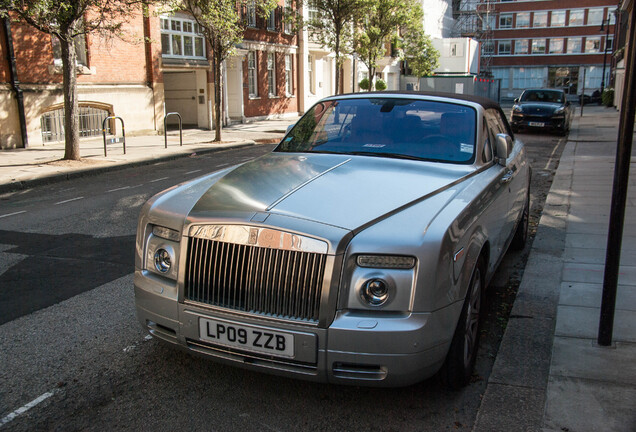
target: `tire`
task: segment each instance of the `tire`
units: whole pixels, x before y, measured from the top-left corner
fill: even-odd
[[[518,224],[513,238],[509,247],[513,250],[522,250],[525,246],[527,242],[529,225],[529,209],[530,205],[529,198],[529,194],[528,194],[522,215],[521,219]]]
[[[483,261],[480,257],[473,271],[462,310],[444,366],[444,377],[447,385],[452,389],[460,389],[468,384],[473,373],[479,342],[482,306],[484,282],[484,266]]]

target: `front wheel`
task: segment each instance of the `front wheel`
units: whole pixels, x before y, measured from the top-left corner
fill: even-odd
[[[484,267],[481,257],[474,268],[461,313],[445,363],[445,376],[448,386],[454,389],[459,389],[469,383],[475,364],[479,341],[484,277],[483,271]]]

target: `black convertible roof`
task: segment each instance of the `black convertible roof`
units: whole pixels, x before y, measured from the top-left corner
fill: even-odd
[[[370,96],[393,95],[427,96],[431,96],[451,98],[477,103],[486,109],[491,108],[499,110],[500,106],[498,103],[488,98],[478,96],[441,92],[415,91],[377,91],[375,92],[365,92],[351,93],[331,96],[331,97],[346,96]]]

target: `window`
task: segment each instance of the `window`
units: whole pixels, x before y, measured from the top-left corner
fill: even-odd
[[[293,95],[293,77],[292,68],[293,60],[292,55],[286,53],[285,58],[285,79],[286,95],[289,96]]]
[[[482,24],[482,29],[484,30],[488,30],[495,29],[496,23],[496,17],[493,15],[489,15],[488,14],[487,19],[483,19]]]
[[[569,18],[568,23],[569,26],[580,26],[584,25],[584,12],[586,12],[582,9],[577,9],[579,10],[571,10],[569,14]]]
[[[567,45],[567,53],[580,53],[581,51],[582,38],[568,38]]]
[[[76,66],[83,66],[88,67],[86,41],[85,35],[79,35],[74,37],[74,42],[76,58]],[[62,66],[62,52],[60,42],[58,38],[54,36],[51,37],[54,64],[57,68]]]
[[[307,72],[308,78],[309,92],[313,94],[315,94],[315,87],[314,82],[315,84],[314,73],[314,60],[312,55],[308,55],[308,59]]]
[[[493,68],[492,71],[493,75],[495,79],[500,79],[501,81],[501,89],[508,89],[509,87],[509,69],[507,68]]]
[[[518,55],[524,55],[528,53],[529,44],[529,40],[527,39],[521,39],[515,41],[515,54]]]
[[[494,54],[494,43],[491,41],[487,41],[482,44],[482,54],[485,55],[490,55]]]
[[[318,19],[319,15],[319,11],[314,2],[310,0],[308,3],[307,8],[308,19],[311,20],[309,21]]]
[[[169,57],[198,58],[205,59],[204,39],[200,32],[198,24],[193,20],[175,17],[161,17],[161,34],[162,56]]]
[[[552,11],[551,14],[551,27],[561,27],[565,26],[565,11],[561,10],[562,11]]]
[[[267,30],[271,31],[275,31],[276,29],[276,9],[272,9],[269,13],[267,21]]]
[[[554,39],[550,39],[549,46],[549,53],[552,54],[559,54],[563,53],[564,42],[564,38],[552,38]]]
[[[595,89],[600,87],[602,75],[602,68],[597,66],[590,66],[586,67],[581,67],[581,70],[579,72],[579,78],[582,78],[585,69],[585,81],[584,83],[586,91],[584,92],[589,94],[591,91],[588,93],[588,89]],[[609,68],[606,68],[606,77],[605,82],[608,82],[609,76]]]
[[[250,1],[247,5],[247,26],[250,27],[256,27],[256,8],[255,3],[254,1]]]
[[[589,9],[588,12],[587,25],[589,25],[600,26],[603,20],[604,9],[602,8],[595,8],[593,9]]]
[[[501,14],[499,18],[499,29],[510,29],[512,28],[513,20],[513,15],[511,14]]]
[[[532,54],[545,54],[546,48],[546,40],[544,39],[533,39],[532,44]]]
[[[545,86],[544,82],[547,75],[546,68],[532,68],[523,67],[519,68],[513,68],[512,72],[513,74],[513,88],[520,89],[541,87]]]
[[[586,37],[585,48],[585,52],[588,53],[598,53],[602,50],[600,50],[601,42],[601,38],[599,37]]]
[[[258,97],[257,75],[257,71],[256,52],[250,51],[248,54],[248,79],[249,97],[253,98]]]
[[[275,53],[271,52],[267,54],[268,85],[269,96],[277,96],[276,87],[276,66]]]
[[[530,27],[530,13],[528,12],[521,12],[516,14],[516,27],[519,28],[526,28]]]
[[[285,34],[291,34],[292,32],[292,23],[286,19],[285,19],[284,23],[283,30]],[[292,12],[292,0],[285,0],[285,18],[287,18],[286,16],[287,14]]]
[[[544,11],[540,12],[534,12],[533,19],[533,27],[547,27],[547,21],[548,15],[547,11]]]
[[[498,42],[498,54],[501,55],[510,55],[511,53],[512,44],[510,40],[502,40]]]
[[[614,37],[610,36],[606,39],[605,51],[606,51],[611,53],[613,50],[613,38]]]

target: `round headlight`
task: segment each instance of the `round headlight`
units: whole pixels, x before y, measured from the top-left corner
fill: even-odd
[[[155,252],[154,259],[155,268],[162,273],[166,273],[170,270],[171,266],[171,259],[170,255],[168,251],[162,248],[160,248]]]
[[[523,112],[523,108],[521,106],[517,105],[513,106],[513,111],[519,113]]]
[[[363,299],[370,305],[375,306],[379,306],[383,304],[388,300],[389,294],[389,289],[388,285],[384,280],[380,279],[372,279],[364,283],[361,290],[361,294]]]

